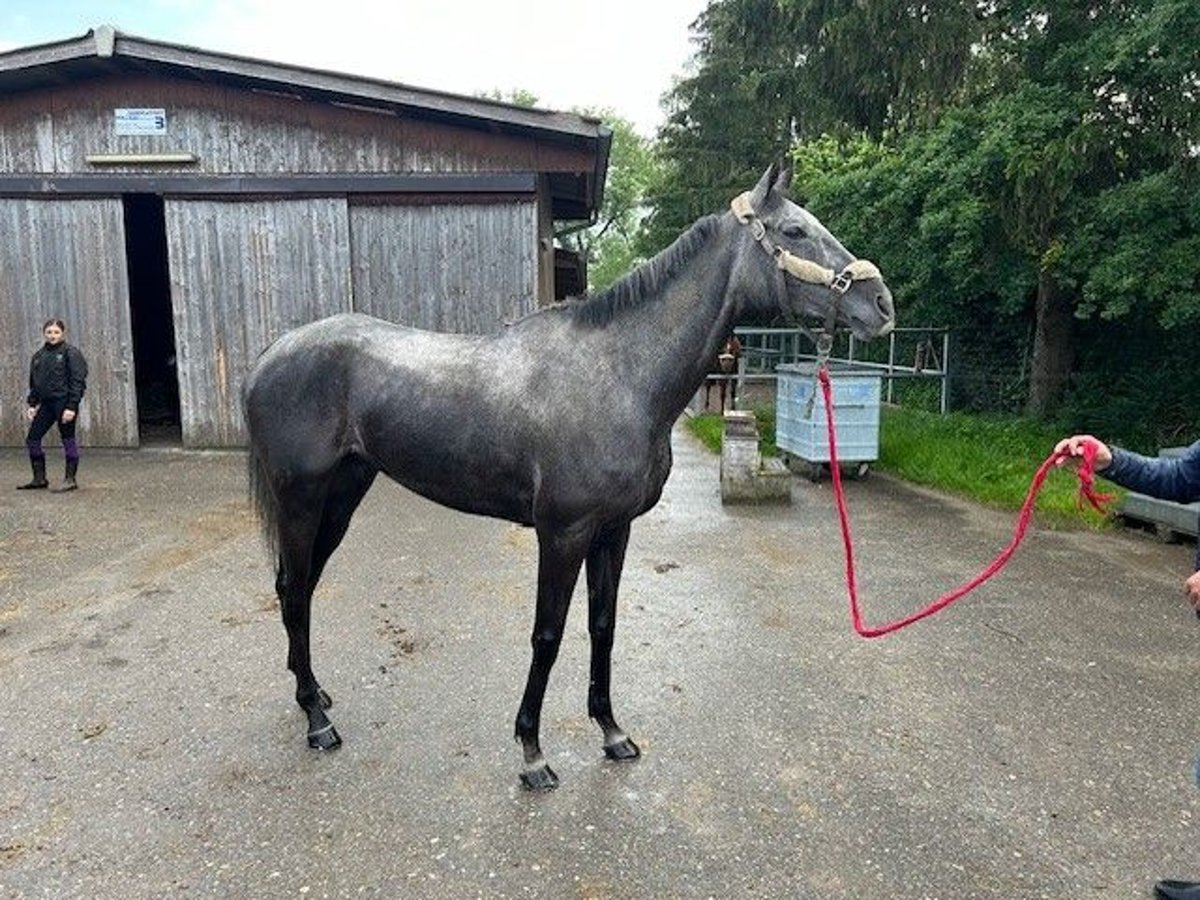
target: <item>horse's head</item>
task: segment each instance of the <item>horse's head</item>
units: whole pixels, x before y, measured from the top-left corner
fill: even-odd
[[[870,262],[853,257],[813,214],[786,197],[791,171],[772,164],[753,190],[736,197],[731,205],[734,215],[744,227],[749,246],[743,253],[760,283],[761,273],[774,266],[779,272],[768,277],[774,288],[760,294],[758,288],[750,288],[751,304],[771,303],[772,310],[758,310],[772,315],[781,311],[791,320],[822,316],[827,334],[838,324],[848,327],[857,338],[868,339],[887,334],[894,326],[893,298],[878,269]]]

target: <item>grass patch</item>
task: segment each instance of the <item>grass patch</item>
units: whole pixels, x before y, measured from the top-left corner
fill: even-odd
[[[1015,416],[944,415],[898,407],[884,407],[881,419],[879,468],[905,480],[1001,509],[1019,510],[1036,471],[1064,433],[1061,429]],[[1107,522],[1091,510],[1081,510],[1077,503],[1078,481],[1072,470],[1065,467],[1048,475],[1035,507],[1042,524],[1071,527],[1101,527]],[[1100,492],[1121,495],[1121,489],[1105,483]]]
[[[685,418],[686,427],[712,452],[719,453],[722,445],[723,427],[722,417],[716,413],[704,412]]]
[[[704,412],[686,418],[686,424],[689,430],[700,439],[703,444],[713,452],[720,453],[723,431],[723,418],[721,414],[713,412]],[[764,405],[753,408],[758,427],[760,453],[765,457],[778,456],[778,451],[775,441],[775,409],[773,405]]]
[[[1019,510],[1034,474],[1065,432],[1058,427],[1015,416],[987,416],[952,413],[945,415],[903,407],[883,407],[880,425],[880,456],[872,467],[910,482],[999,509]],[[1045,526],[1071,528],[1103,528],[1110,523],[1090,509],[1080,509],[1077,502],[1078,480],[1067,467],[1049,474],[1036,503],[1037,520]],[[687,419],[687,426],[711,451],[720,453],[723,425],[722,417],[715,413],[703,413]],[[774,406],[755,408],[763,455],[776,455]],[[1119,498],[1125,492],[1113,485],[1103,482],[1098,489]]]

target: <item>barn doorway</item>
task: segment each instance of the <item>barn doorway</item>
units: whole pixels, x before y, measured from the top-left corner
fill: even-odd
[[[172,309],[163,197],[153,194],[128,194],[123,196],[126,249],[139,435],[141,445],[181,444],[181,421],[174,324]]]

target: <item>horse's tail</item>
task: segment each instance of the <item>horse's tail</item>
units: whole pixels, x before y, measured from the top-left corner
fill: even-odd
[[[253,430],[249,430],[248,436],[247,474],[250,503],[258,516],[267,548],[273,559],[278,556],[279,539],[280,507],[275,490],[271,470],[263,453],[263,449],[255,438]],[[248,415],[250,402],[249,390],[243,390],[243,417],[249,429],[250,416]]]
[[[272,487],[270,472],[262,456],[251,441],[248,457],[248,484],[251,504],[259,518],[264,540],[273,559],[278,555],[279,543],[279,505]]]

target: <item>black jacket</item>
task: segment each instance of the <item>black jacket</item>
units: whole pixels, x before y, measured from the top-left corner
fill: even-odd
[[[88,368],[85,358],[77,348],[64,342],[56,346],[46,344],[34,353],[30,366],[29,394],[26,400],[31,408],[49,400],[64,402],[64,408],[77,411],[85,391]]]

